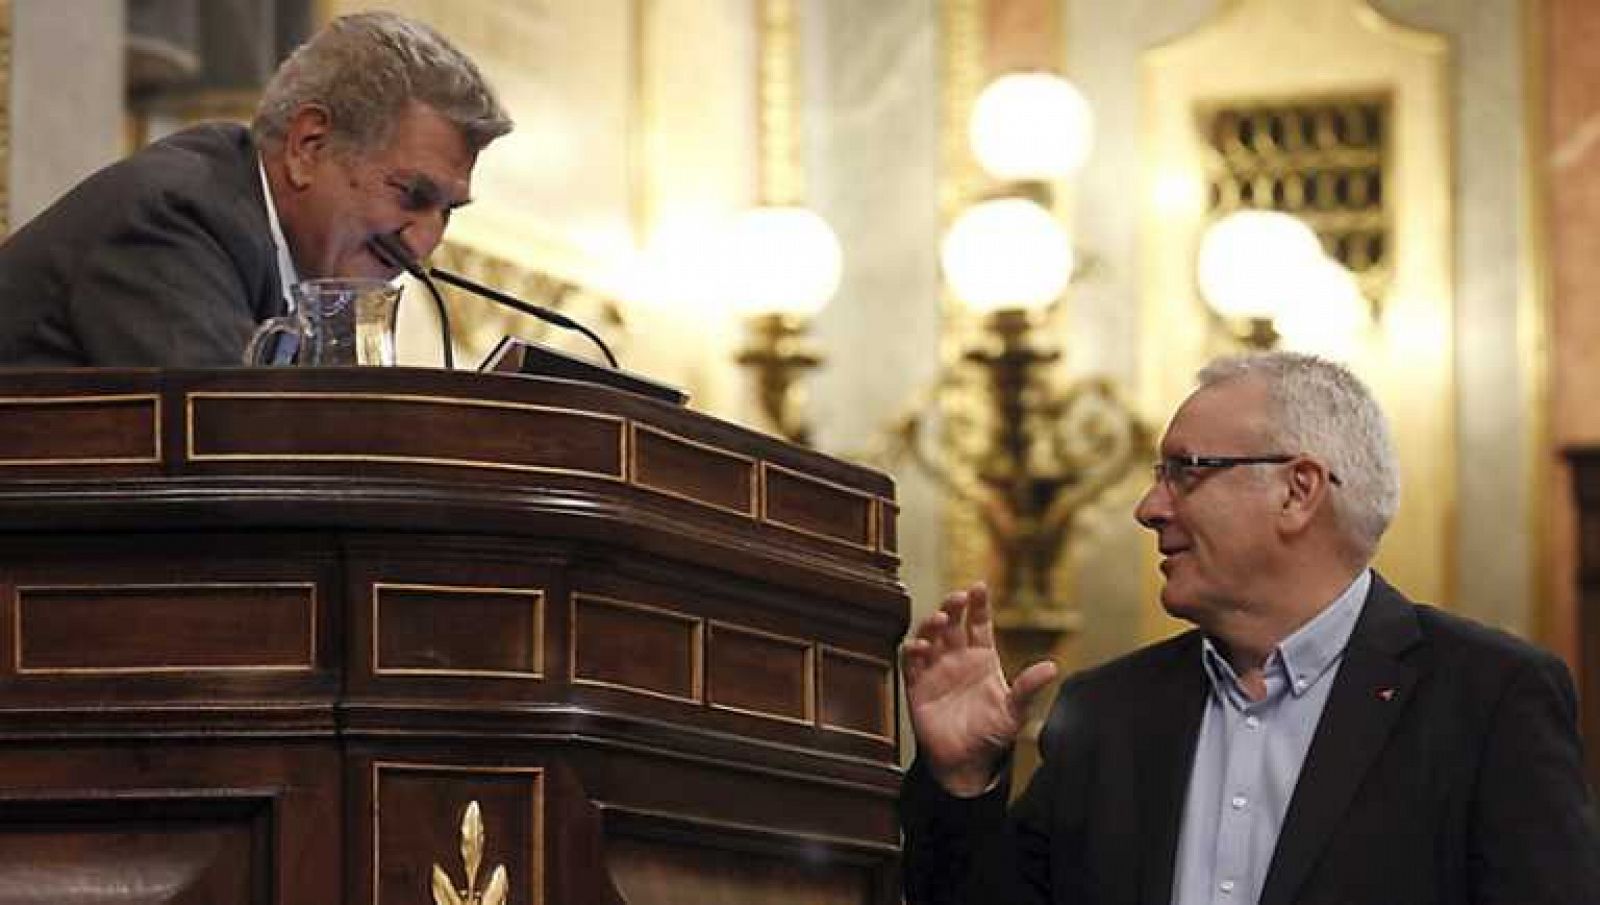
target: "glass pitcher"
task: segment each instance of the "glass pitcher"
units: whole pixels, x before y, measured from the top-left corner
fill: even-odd
[[[251,365],[288,364],[317,367],[354,366],[391,366],[395,364],[395,321],[401,289],[382,280],[358,278],[308,279],[291,287],[297,309],[290,314],[265,320],[254,332],[244,354],[244,362]]]

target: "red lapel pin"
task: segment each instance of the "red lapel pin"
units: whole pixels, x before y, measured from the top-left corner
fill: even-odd
[[[1393,687],[1384,687],[1377,690],[1376,694],[1381,701],[1388,702],[1392,700],[1397,693],[1397,689]]]

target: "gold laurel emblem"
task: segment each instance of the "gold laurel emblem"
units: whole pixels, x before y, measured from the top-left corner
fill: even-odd
[[[461,823],[461,853],[466,873],[466,889],[458,890],[445,870],[435,863],[432,869],[432,893],[434,905],[504,905],[508,891],[508,879],[505,867],[499,864],[494,868],[484,889],[479,891],[476,884],[484,847],[484,831],[478,802],[472,800],[467,807]]]

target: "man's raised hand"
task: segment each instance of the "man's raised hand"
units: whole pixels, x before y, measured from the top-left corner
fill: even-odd
[[[997,764],[1016,740],[1032,697],[1055,677],[1058,668],[1048,660],[1030,665],[1008,685],[996,647],[987,587],[979,583],[948,595],[938,610],[920,622],[901,650],[902,667],[914,734],[932,775],[951,794],[968,797],[980,794],[992,784]]]

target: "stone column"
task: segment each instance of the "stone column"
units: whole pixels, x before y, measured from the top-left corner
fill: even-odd
[[[12,0],[9,4],[10,31],[9,114],[3,123],[8,151],[6,169],[9,191],[5,226],[14,231],[91,172],[123,155],[123,66],[124,6],[122,0]]]

